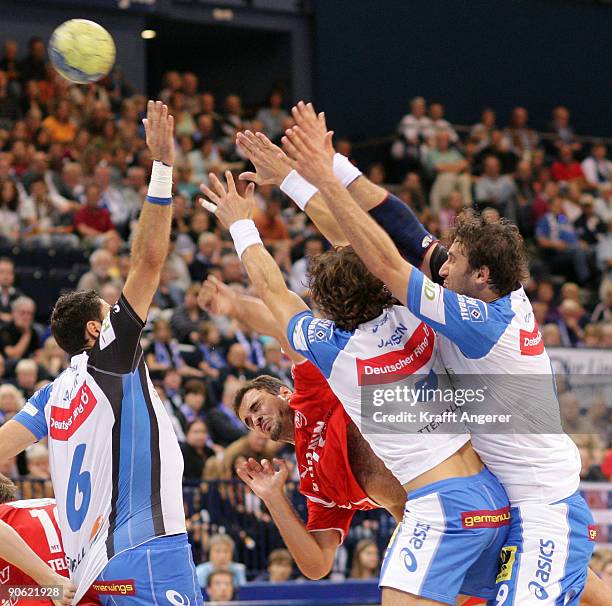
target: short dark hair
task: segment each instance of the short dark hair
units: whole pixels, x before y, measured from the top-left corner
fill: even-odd
[[[185,383],[184,388],[184,395],[187,395],[189,393],[194,393],[206,396],[206,390],[205,386],[203,382],[197,379],[191,379]]]
[[[368,270],[363,262],[350,246],[335,248],[314,257],[309,264],[309,285],[313,300],[324,315],[333,321],[338,328],[351,332],[361,324],[377,317],[386,309],[395,304],[396,300],[386,286]]]
[[[269,375],[261,375],[247,382],[236,394],[233,405],[234,412],[238,415],[241,404],[244,397],[251,390],[256,389],[264,391],[273,395],[277,395],[280,393],[280,389],[286,385],[279,379]]]
[[[213,580],[215,576],[224,575],[230,576],[232,580],[232,586],[235,585],[233,573],[229,570],[219,569],[215,569],[208,575],[207,579],[206,588],[210,588]]]
[[[71,292],[60,297],[54,307],[51,317],[51,328],[52,334],[60,348],[71,356],[83,352],[87,347],[85,333],[87,322],[94,320],[103,321],[101,300],[97,292],[93,290]]]
[[[465,210],[458,216],[454,227],[449,234],[450,241],[457,241],[463,248],[470,267],[475,270],[486,265],[490,270],[489,286],[501,296],[505,296],[520,286],[521,281],[525,280],[527,276],[527,261],[523,239],[517,227],[504,218],[493,222],[488,221],[478,214],[471,210]]]
[[[18,492],[17,487],[9,478],[4,475],[0,473],[0,504],[2,504],[16,500]]]

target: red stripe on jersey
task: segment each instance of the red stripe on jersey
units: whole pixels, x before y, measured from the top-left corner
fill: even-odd
[[[88,385],[84,383],[70,403],[69,408],[62,408],[55,406],[51,406],[50,423],[50,436],[54,439],[61,441],[67,441],[85,421],[94,409],[97,403],[97,400]]]
[[[422,323],[415,330],[402,349],[393,351],[371,358],[365,359],[357,358],[358,385],[371,385],[395,382],[413,374],[429,362],[433,354],[435,339],[435,334],[426,324]]]
[[[536,322],[533,331],[530,332],[522,329],[520,331],[520,350],[522,355],[532,356],[541,355],[544,351],[544,344],[542,335]]]

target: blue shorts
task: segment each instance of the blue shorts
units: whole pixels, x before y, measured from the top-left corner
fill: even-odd
[[[511,509],[511,525],[507,541],[501,552],[496,598],[488,603],[492,606],[520,606],[531,604],[542,606],[553,606],[560,604],[567,606],[577,606],[586,584],[588,565],[594,548],[593,517],[581,494],[577,492],[568,498],[553,504],[525,504]]]
[[[141,545],[118,554],[112,558],[91,587],[99,596],[102,606],[149,606],[157,604],[161,606],[203,606],[202,594],[197,581],[191,550],[186,534],[159,537]]]
[[[494,595],[500,549],[506,544],[510,518],[510,509],[506,492],[492,473],[485,469],[475,476],[442,480],[409,493],[403,518],[390,541],[381,570],[380,585],[454,606],[458,595],[462,594],[491,599]]]

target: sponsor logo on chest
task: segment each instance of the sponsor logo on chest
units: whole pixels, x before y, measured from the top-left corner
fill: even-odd
[[[67,408],[51,406],[51,411],[49,425],[49,431],[51,438],[60,441],[66,441],[82,426],[94,409],[97,403],[97,400],[88,385],[84,383],[70,402]]]
[[[544,344],[542,335],[537,324],[536,323],[532,332],[520,329],[520,347],[521,355],[532,356],[541,355],[544,351]]]

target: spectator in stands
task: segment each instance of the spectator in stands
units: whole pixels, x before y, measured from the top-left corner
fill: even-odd
[[[362,539],[357,544],[354,550],[350,578],[353,579],[374,579],[378,577],[380,557],[379,551],[375,542],[369,539]]]
[[[127,204],[120,190],[111,185],[111,168],[107,163],[103,162],[96,166],[94,172],[94,182],[100,187],[100,205],[110,212],[112,222],[120,233],[124,235],[127,234],[128,223],[130,219],[130,208]]]
[[[207,587],[208,577],[215,571],[229,571],[233,576],[234,583],[237,587],[246,583],[246,570],[244,564],[238,563],[233,561],[235,542],[231,537],[225,534],[216,534],[210,538],[209,558],[207,562],[201,564],[196,567],[196,574],[201,588]]]
[[[164,88],[159,92],[159,97],[164,103],[169,104],[173,93],[180,90],[182,86],[182,78],[178,71],[171,70],[165,73],[163,78],[164,84]]]
[[[112,262],[113,262],[112,255],[106,250],[100,249],[93,252],[89,258],[90,270],[81,277],[77,285],[77,290],[95,290],[99,293],[105,285],[114,282],[111,272]]]
[[[0,127],[5,128],[10,128],[11,124],[17,119],[19,112],[19,106],[18,102],[9,86],[9,79],[5,71],[0,70]]]
[[[175,118],[175,128],[176,136],[179,137],[184,135],[191,137],[195,132],[197,128],[195,122],[194,117],[190,114],[185,105],[185,95],[180,91],[176,91],[171,95],[169,111]]]
[[[612,282],[607,282],[602,289],[602,299],[595,307],[591,315],[590,321],[593,323],[606,322],[612,322]]]
[[[292,266],[289,281],[290,288],[301,296],[305,296],[308,291],[308,266],[311,259],[322,253],[324,249],[323,242],[319,236],[311,236],[305,240],[304,251],[304,256],[296,261]]]
[[[573,128],[570,122],[570,112],[565,106],[558,106],[553,109],[552,120],[548,127],[549,132],[554,133],[557,138],[554,142],[553,148],[558,149],[560,145],[567,145],[571,146],[574,152],[579,152],[582,146],[576,139]]]
[[[587,322],[587,317],[581,304],[575,300],[569,299],[564,299],[559,306],[560,317],[557,323],[559,327],[561,338],[561,344],[566,347],[574,347],[578,346],[584,337],[584,327]]]
[[[159,379],[163,377],[163,373],[171,368],[175,368],[181,376],[202,376],[201,371],[190,367],[186,364],[181,356],[177,341],[172,338],[172,334],[169,322],[161,317],[156,319],[153,325],[153,333],[151,342],[145,353],[147,366],[152,378]]]
[[[234,600],[235,592],[235,586],[234,575],[228,571],[219,569],[211,572],[208,576],[206,586],[206,591],[208,599],[206,603],[215,603],[230,602]]]
[[[27,401],[32,396],[37,388],[38,376],[39,372],[38,365],[33,359],[20,359],[15,368],[16,385]]]
[[[40,442],[29,447],[26,451],[26,458],[29,472],[28,474],[28,478],[50,480],[49,455],[47,448]]]
[[[578,218],[573,222],[577,235],[581,241],[590,246],[595,246],[600,240],[604,238],[607,231],[607,226],[594,211],[594,199],[592,195],[588,194],[582,194],[580,198],[580,203],[582,211]]]
[[[221,171],[223,164],[220,150],[218,146],[211,137],[202,137],[196,148],[188,152],[187,157],[187,162],[191,171],[191,177],[193,181],[207,185],[209,177],[209,173],[214,172],[216,173]],[[202,119],[210,120],[207,116]]]
[[[275,140],[284,133],[283,125],[289,114],[283,107],[283,93],[279,90],[272,91],[267,100],[266,106],[259,110],[255,118],[263,124],[263,131],[270,140]]]
[[[181,89],[184,96],[184,102],[186,110],[192,115],[194,116],[200,113],[201,109],[201,101],[198,92],[199,81],[197,76],[192,72],[184,72],[182,76],[182,85]]]
[[[183,403],[179,409],[182,416],[184,428],[186,429],[188,425],[198,418],[204,419],[204,407],[206,400],[206,387],[204,383],[196,379],[190,379],[185,384],[183,392]]]
[[[416,97],[411,100],[410,106],[411,112],[402,118],[398,126],[398,137],[391,147],[391,154],[394,159],[402,162],[402,166],[408,166],[417,167],[420,163],[420,148],[434,133],[432,126],[431,119],[426,115],[427,107],[424,97]]]
[[[220,262],[222,273],[222,278],[225,283],[230,284],[238,284],[245,285],[245,278],[242,265],[239,256],[233,253],[223,254]]]
[[[198,284],[193,284],[187,290],[184,295],[183,302],[177,306],[172,315],[170,322],[173,333],[179,342],[184,343],[190,343],[194,344],[199,342],[199,326],[208,319],[208,314],[198,306],[197,298],[200,287]]]
[[[14,301],[24,295],[21,291],[14,287],[15,276],[14,267],[14,263],[9,257],[0,257],[0,323],[10,322],[12,318],[11,306]]]
[[[52,114],[43,120],[42,127],[50,133],[51,141],[63,144],[67,144],[71,142],[75,139],[77,131],[77,125],[71,118],[72,107],[70,101],[63,99],[57,101],[55,109]]]
[[[19,237],[20,231],[19,200],[17,188],[13,180],[6,179],[0,183],[0,244],[9,245],[15,244]]]
[[[595,201],[595,211],[602,220],[606,222],[612,219],[612,183],[605,183],[600,186],[598,194]]]
[[[596,253],[597,264],[602,276],[602,284],[604,285],[612,281],[612,217],[609,217],[607,224],[607,230],[605,234],[597,244]]]
[[[11,303],[11,320],[0,327],[0,342],[1,352],[8,361],[16,362],[22,358],[31,356],[40,346],[40,342],[38,334],[34,326],[34,322],[36,306],[33,300],[25,296],[20,296]]]
[[[202,479],[204,469],[204,465],[207,459],[215,455],[215,451],[209,446],[210,440],[206,424],[202,419],[196,418],[188,424],[185,433],[186,441],[179,444],[183,455],[184,463],[184,472],[183,477],[186,479]]]
[[[56,187],[59,195],[68,201],[75,203],[73,207],[76,210],[77,204],[84,195],[85,191],[82,168],[80,164],[76,162],[68,162],[63,165],[60,178],[56,180]]]
[[[101,191],[99,185],[90,182],[85,189],[85,203],[81,209],[77,211],[74,217],[74,224],[78,233],[83,239],[84,246],[99,246],[102,242],[101,236],[115,229],[109,210],[101,206],[102,202],[101,197]]]
[[[12,384],[8,383],[0,384],[0,425],[11,419],[17,412],[19,412],[25,403],[25,399],[22,393]]]
[[[470,131],[470,140],[476,143],[476,151],[479,152],[490,145],[492,135],[493,131],[498,130],[496,124],[496,115],[494,110],[490,108],[486,108],[482,110],[480,122],[473,126]]]
[[[292,579],[294,568],[294,561],[289,551],[283,548],[279,548],[271,551],[268,556],[267,571],[256,578],[256,581],[266,581],[272,583],[284,583]]]
[[[587,251],[579,245],[579,239],[573,227],[563,212],[563,200],[557,196],[549,202],[549,211],[538,222],[536,226],[536,236],[538,244],[543,251],[545,258],[550,264],[554,270],[567,276],[568,264],[572,267],[580,283],[586,283],[591,276],[591,270],[589,266],[589,256]]]
[[[581,463],[580,480],[587,482],[604,482],[608,480],[602,471],[600,465],[596,464],[593,459],[593,453],[591,449],[585,446],[579,446],[579,451],[581,459]]]
[[[575,160],[573,151],[571,146],[567,145],[561,145],[559,149],[559,159],[553,163],[551,170],[552,178],[558,182],[567,183],[573,181],[577,181],[582,184],[585,180],[583,171],[580,163]]]
[[[31,37],[28,43],[28,55],[20,62],[18,67],[22,82],[26,82],[31,80],[38,81],[45,80],[47,76],[46,52],[45,43],[41,37]]]
[[[515,107],[512,113],[510,126],[505,129],[504,133],[511,143],[514,152],[521,157],[525,154],[529,154],[535,151],[539,143],[539,138],[536,132],[528,127],[528,113],[526,109],[522,107]]]
[[[219,264],[220,260],[220,241],[216,234],[209,232],[204,232],[199,235],[197,242],[198,246],[197,252],[192,262],[189,266],[189,272],[192,280],[196,282],[201,282],[207,278],[209,269],[213,266]]]
[[[220,370],[219,379],[218,383],[222,386],[229,376],[241,380],[249,380],[257,376],[257,368],[253,363],[249,361],[245,347],[242,343],[236,342],[229,347],[226,359],[228,365]]]
[[[601,347],[603,348],[612,349],[612,322],[607,322],[602,325],[602,332]]]
[[[542,331],[542,335],[544,343],[546,347],[553,347],[561,345],[561,336],[558,324],[548,323],[543,326]]]
[[[224,384],[222,397],[220,402],[215,406],[208,407],[205,412],[205,418],[213,441],[225,447],[241,438],[247,432],[246,428],[242,422],[237,416],[233,406],[236,393],[244,383],[232,377],[228,377]]]
[[[442,131],[448,132],[450,143],[454,145],[460,140],[456,132],[448,121],[444,117],[445,109],[443,104],[439,102],[432,102],[429,107],[429,114],[431,121],[431,126],[435,134]]]
[[[607,157],[607,149],[605,145],[601,143],[597,143],[592,146],[590,155],[580,164],[586,181],[591,188],[601,188],[603,185],[612,183],[612,162]]]
[[[56,377],[69,366],[68,357],[58,345],[54,337],[50,336],[45,341],[43,347],[38,351],[37,362],[51,379]],[[108,304],[115,305],[121,293],[117,290],[117,297]]]
[[[227,362],[224,353],[227,348],[228,340],[222,337],[219,327],[213,322],[207,321],[201,323],[198,327],[197,339],[194,343],[197,349],[193,359],[194,365],[201,369],[206,376],[217,379],[219,375],[219,370],[227,366]]]
[[[175,275],[172,267],[167,261],[163,266],[157,291],[153,298],[152,305],[161,310],[170,310],[175,308],[180,305],[185,293],[175,285]]]
[[[475,198],[480,208],[485,206],[489,206],[497,209],[502,216],[509,218],[516,222],[517,212],[516,206],[517,200],[517,191],[515,182],[509,175],[500,175],[500,164],[498,158],[494,156],[487,156],[484,161],[483,175],[477,181],[475,187]]]
[[[580,401],[574,392],[569,391],[561,394],[559,397],[560,410],[563,429],[566,433],[573,435],[592,435],[597,433],[595,429],[588,418],[581,414]]]
[[[266,341],[264,345],[265,365],[261,370],[261,373],[271,375],[280,379],[287,385],[292,385],[293,382],[291,376],[291,364],[286,362],[286,357],[283,361],[283,354],[280,344],[275,340],[271,339]]]
[[[435,145],[427,154],[425,162],[431,172],[435,177],[430,196],[430,204],[433,212],[438,213],[442,207],[443,201],[450,193],[454,189],[461,191],[465,207],[471,205],[471,182],[468,163],[457,149],[449,147],[449,132],[441,131],[435,135]]]
[[[4,41],[3,48],[3,55],[0,61],[0,69],[6,73],[8,79],[13,86],[13,94],[18,94],[20,90],[19,82],[20,78],[17,56],[18,56],[18,45],[16,41],[8,39]]]
[[[286,224],[281,214],[281,203],[279,198],[275,196],[271,196],[266,202],[266,208],[264,213],[258,212],[254,220],[263,241],[266,246],[282,244],[283,243],[288,244],[290,240],[289,232]],[[262,186],[265,188],[271,188],[271,186]]]
[[[233,143],[236,133],[244,128],[242,102],[240,97],[235,94],[230,94],[225,98],[224,107],[224,111],[221,124],[221,129],[228,142]]]

